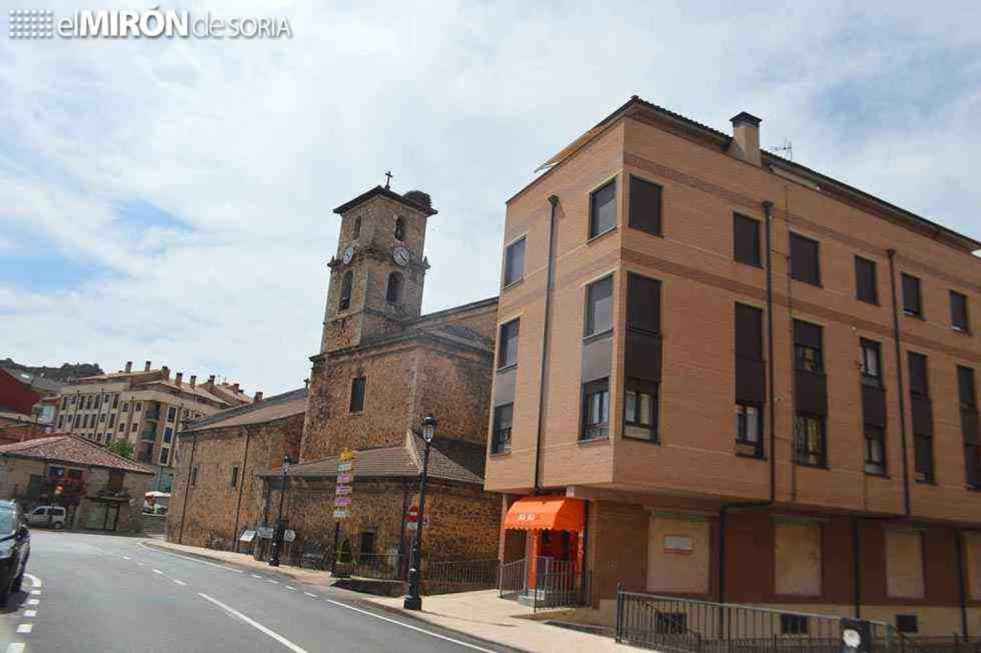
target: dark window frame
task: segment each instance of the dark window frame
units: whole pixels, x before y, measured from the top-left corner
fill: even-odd
[[[754,402],[737,401],[735,402],[737,418],[735,440],[737,444],[751,446],[756,449],[756,456],[762,457],[763,451],[764,415],[763,404]],[[747,409],[755,409],[757,416],[757,425],[755,437],[755,441],[748,437],[749,429],[748,431]]]
[[[400,242],[404,242],[406,234],[406,222],[403,216],[396,216],[393,233],[395,240]]]
[[[404,275],[398,271],[391,271],[387,277],[386,292],[386,303],[393,305],[401,304],[404,292]]]
[[[820,252],[820,241],[794,232],[790,232],[790,249],[791,253],[790,262],[790,277],[794,280],[809,284],[818,287],[822,287],[821,275]],[[795,248],[795,242],[802,246],[805,244],[809,246],[813,244],[814,252],[814,259],[813,266],[814,278],[810,278],[806,276],[804,267],[806,263],[793,255]]]
[[[883,376],[882,366],[881,343],[864,338],[860,338],[860,371],[862,379],[862,383],[871,386],[881,388],[883,384],[882,380]],[[869,371],[868,362],[868,352],[874,352],[875,370],[874,374]]]
[[[506,404],[502,404],[494,407],[491,441],[491,454],[506,453],[511,451],[511,437],[513,425],[513,402]],[[506,426],[504,426],[504,418],[503,414],[505,410],[508,411]]]
[[[239,465],[233,465],[231,469],[230,486],[234,488],[237,487],[238,480],[239,474]]]
[[[518,360],[520,329],[520,318],[516,318],[500,325],[499,330],[499,346],[497,366],[499,370],[505,369],[517,366]],[[513,333],[508,332],[513,328]]]
[[[342,277],[340,295],[338,305],[338,310],[341,311],[348,310],[350,307],[351,299],[353,291],[353,270],[349,270],[344,273]]]
[[[796,464],[804,466],[824,468],[828,467],[827,456],[827,422],[825,416],[798,411],[794,414],[794,456]],[[815,421],[819,428],[819,446],[816,450],[811,448],[810,433],[802,434],[800,427],[804,421]],[[809,460],[813,455],[818,460]],[[808,436],[802,440],[803,435]]]
[[[505,249],[503,282],[502,287],[506,288],[523,280],[524,276],[527,248],[527,236],[522,236],[509,244]],[[520,252],[520,269],[514,260],[517,256],[516,252]]]
[[[614,316],[614,301],[615,295],[614,278],[614,274],[609,274],[588,284],[585,289],[584,328],[584,338],[600,335],[609,332],[613,330]],[[609,325],[602,329],[597,329],[596,321],[595,306],[596,302],[591,294],[602,284],[609,283],[609,299],[610,303],[609,318]]]
[[[588,238],[592,239],[613,231],[617,228],[617,180],[615,176],[589,193],[589,201]],[[599,207],[607,205],[597,205],[596,198],[600,194],[612,186],[613,190],[613,197],[609,200],[613,205],[613,217],[612,224],[600,230],[597,221],[597,211]]]
[[[956,331],[967,334],[971,333],[970,326],[968,304],[968,299],[966,295],[954,290],[949,290],[951,328]],[[961,303],[960,311],[957,310],[957,306],[955,299],[959,300]]]
[[[362,215],[357,215],[354,219],[352,233],[352,239],[357,240],[360,236],[362,224]]]
[[[663,197],[664,189],[663,185],[635,175],[629,175],[628,180],[629,188],[628,227],[641,231],[654,236],[663,236]],[[649,219],[645,220],[635,213],[635,205],[644,186],[649,186],[656,190],[657,200],[656,216],[653,221]],[[635,196],[635,181],[638,183]]]
[[[911,317],[924,318],[922,294],[922,282],[920,278],[904,272],[901,275],[901,286],[903,309],[904,314]],[[908,291],[912,292],[915,288],[915,297],[910,296]],[[909,279],[909,284],[906,283]]]
[[[863,302],[878,306],[879,305],[878,290],[877,265],[875,261],[855,254],[855,277],[856,299]],[[871,278],[867,280],[868,287],[863,287],[863,265]]]
[[[609,377],[581,384],[581,407],[580,441],[602,440],[609,438],[610,414],[610,388]],[[591,421],[593,417],[590,410],[593,404],[593,397],[599,395],[599,408],[603,421]]]
[[[883,476],[887,475],[887,458],[885,446],[885,428],[874,424],[863,424],[863,432],[864,470],[866,474],[872,475]],[[878,442],[881,460],[876,460],[870,454],[872,450],[870,446],[870,442]]]
[[[361,375],[352,378],[349,405],[349,414],[360,414],[364,412],[366,397],[366,376]]]
[[[733,216],[733,260],[745,264],[757,267],[762,267],[761,240],[761,233],[762,221],[734,211]],[[752,245],[753,253],[749,260],[741,256],[741,249],[739,239],[740,229],[736,226],[742,223],[753,226],[753,241]]]
[[[627,378],[624,385],[623,438],[659,443],[659,413],[660,383],[656,381],[633,378]],[[640,421],[642,399],[643,395],[649,397],[650,407],[650,413],[649,422]],[[648,433],[646,437],[630,434],[628,427],[638,429],[646,429]],[[633,419],[628,419],[628,411],[631,393],[633,397]]]
[[[806,615],[802,615],[789,613],[780,613],[780,619],[781,635],[809,635],[809,619]]]

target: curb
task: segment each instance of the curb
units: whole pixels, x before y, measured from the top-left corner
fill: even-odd
[[[163,552],[197,559],[215,564],[222,564],[245,572],[256,573],[262,573],[268,575],[272,575],[292,580],[298,583],[304,583],[308,580],[296,577],[289,573],[276,568],[270,567],[267,569],[258,569],[252,566],[201,553],[193,552],[189,552],[182,549],[175,549],[161,545],[153,540],[149,540],[143,539],[142,544],[147,547]],[[330,580],[328,573],[327,580]]]
[[[468,640],[490,649],[516,653],[535,653],[527,649],[522,649],[491,640],[472,635],[472,634],[423,619],[410,611],[364,599],[356,599],[350,602],[364,609],[372,609],[401,617],[421,626],[435,627],[461,637],[464,641]]]

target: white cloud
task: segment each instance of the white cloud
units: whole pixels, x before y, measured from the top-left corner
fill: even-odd
[[[97,361],[109,368],[147,358],[202,375],[215,372],[240,379],[249,389],[282,390],[300,385],[319,342],[327,270],[323,265],[336,249],[337,220],[331,209],[395,172],[395,189],[421,188],[432,194],[440,214],[432,219],[426,251],[431,263],[424,306],[429,311],[495,294],[505,199],[527,182],[538,164],[635,93],[725,131],[730,117],[744,108],[764,118],[764,144],[792,139],[797,160],[976,237],[979,195],[970,164],[979,158],[979,15],[974,3],[923,13],[921,5],[889,6],[890,17],[852,10],[845,4],[774,9],[772,3],[711,11],[661,3],[630,6],[504,3],[366,4],[335,6],[215,2],[196,7],[219,15],[289,15],[296,37],[278,41],[0,41],[0,113],[7,135],[0,135],[0,229],[6,221],[41,231],[63,252],[108,268],[111,273],[60,292],[41,295],[0,277],[3,354],[27,362]],[[879,86],[885,104],[850,121],[850,106],[835,104],[840,87],[900,76],[912,65],[944,51],[956,69],[940,68],[930,74],[974,81],[939,98],[929,117],[915,120]],[[115,224],[117,202],[144,199],[188,223],[192,234],[154,231],[135,239]],[[916,88],[932,91],[928,72],[918,67]],[[0,253],[12,240],[0,231]],[[56,14],[78,8],[63,2]]]

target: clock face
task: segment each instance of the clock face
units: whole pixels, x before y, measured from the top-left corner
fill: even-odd
[[[398,265],[403,266],[407,265],[409,263],[411,256],[408,250],[402,246],[398,246],[393,249],[393,259]]]
[[[343,252],[343,264],[349,264],[353,258],[355,252],[355,248],[352,244]]]

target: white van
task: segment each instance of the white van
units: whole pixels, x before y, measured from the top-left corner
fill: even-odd
[[[29,525],[34,526],[49,526],[58,529],[64,528],[66,520],[66,509],[61,506],[40,506],[33,509],[26,517]]]

